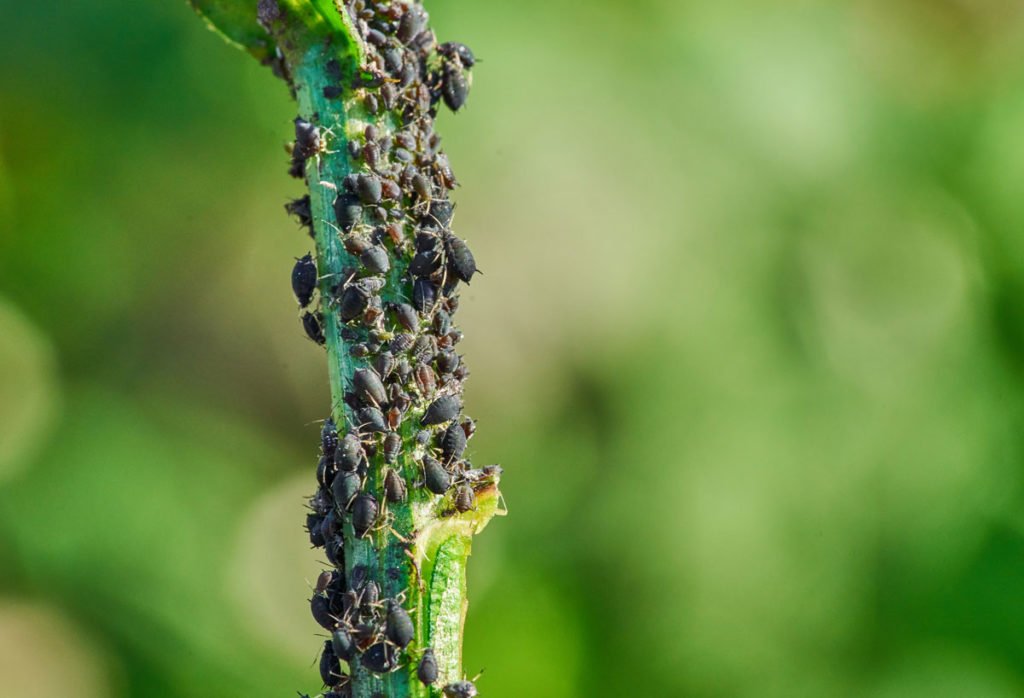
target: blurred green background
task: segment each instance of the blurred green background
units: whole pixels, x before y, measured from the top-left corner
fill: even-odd
[[[429,1],[440,39],[465,40],[482,59],[468,109],[439,125],[459,178],[457,230],[471,242],[486,276],[464,293],[469,410],[482,425],[472,448],[476,462],[503,462],[510,517],[497,520],[478,540],[471,566],[466,666],[487,698],[615,696],[953,698],[1024,697],[1024,5],[1016,0],[687,1],[682,0]],[[319,566],[301,528],[327,392],[323,355],[302,336],[288,282],[292,261],[309,243],[281,207],[300,187],[285,175],[292,104],[270,73],[208,32],[182,1],[66,0],[55,5],[0,0],[0,579],[0,695],[22,698],[285,696],[316,689],[316,631],[305,602]]]

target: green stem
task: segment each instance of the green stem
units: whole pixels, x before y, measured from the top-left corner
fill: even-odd
[[[403,444],[396,462],[391,465],[408,485],[407,501],[385,504],[384,474],[387,470],[379,450],[367,470],[362,492],[372,494],[387,512],[365,538],[356,537],[351,512],[343,514],[344,578],[376,582],[384,599],[398,600],[414,619],[415,639],[400,657],[399,668],[388,673],[374,674],[355,659],[349,663],[351,694],[356,698],[441,698],[444,686],[463,679],[462,634],[466,610],[466,565],[473,537],[501,510],[497,470],[470,481],[476,498],[475,507],[460,514],[453,505],[452,493],[440,497],[422,486],[424,446],[416,441],[421,419],[433,396],[414,393],[412,403],[396,430]],[[346,400],[355,372],[369,367],[369,358],[355,358],[353,345],[373,341],[370,328],[344,323],[335,299],[339,285],[360,268],[360,261],[346,250],[333,207],[348,175],[372,170],[350,153],[349,141],[361,144],[366,127],[372,124],[382,138],[395,135],[403,125],[400,113],[383,110],[372,116],[365,108],[365,93],[357,79],[366,73],[368,49],[347,10],[326,0],[263,0],[260,5],[261,26],[219,26],[226,35],[264,59],[274,46],[276,66],[287,77],[298,103],[299,117],[319,127],[325,147],[306,161],[305,176],[309,191],[319,279],[320,313],[328,363],[333,417],[341,433],[358,427],[353,409]],[[413,278],[407,273],[412,254],[396,245],[380,300],[385,303],[409,302],[413,295]],[[243,0],[192,0],[212,23],[236,11]],[[439,668],[438,681],[428,688],[416,678],[416,666],[425,648],[432,648]],[[408,239],[416,235],[416,220],[402,221]],[[342,93],[325,96],[324,86],[339,86]],[[413,206],[413,194],[405,192],[402,204]]]

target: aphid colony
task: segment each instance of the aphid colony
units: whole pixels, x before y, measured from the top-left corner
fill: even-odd
[[[379,572],[357,564],[346,574],[345,551],[349,535],[376,544],[390,536],[388,508],[410,500],[435,502],[443,517],[474,510],[477,490],[494,482],[501,470],[495,466],[477,470],[463,457],[476,425],[462,414],[462,391],[468,372],[455,348],[463,336],[451,320],[459,305],[458,285],[470,282],[478,270],[471,250],[451,229],[454,208],[448,194],[458,184],[432,125],[441,102],[455,112],[466,104],[475,57],[468,47],[458,43],[437,44],[425,11],[416,1],[348,0],[347,9],[366,45],[366,58],[354,85],[343,85],[340,64],[329,64],[329,83],[317,87],[325,100],[347,100],[346,109],[366,122],[357,138],[349,134],[347,155],[351,171],[335,190],[329,226],[349,256],[341,274],[322,275],[312,253],[296,261],[291,280],[306,335],[319,345],[327,343],[325,316],[334,314],[353,370],[344,399],[347,428],[340,430],[332,417],[323,422],[317,475],[318,489],[311,499],[306,525],[312,545],[322,548],[334,569],[321,574],[310,606],[313,617],[329,635],[321,651],[320,672],[329,698],[351,695],[350,680],[340,662],[380,675],[406,667],[425,685],[435,684],[439,675],[434,649],[414,646],[415,626],[400,597],[385,598],[375,577]],[[303,118],[297,118],[290,173],[305,178],[311,160],[328,151],[332,134]],[[308,195],[285,206],[315,238],[313,208]],[[455,681],[440,689],[447,698],[471,698],[478,692],[470,681]],[[314,173],[308,177],[311,187],[323,186]]]

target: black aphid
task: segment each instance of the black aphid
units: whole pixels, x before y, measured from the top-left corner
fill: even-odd
[[[445,462],[450,462],[461,458],[467,446],[467,438],[464,430],[461,424],[453,423],[444,431],[440,443]]]
[[[374,273],[387,273],[390,269],[390,260],[386,249],[380,246],[372,246],[363,252],[360,256],[360,261],[367,270]]]
[[[415,310],[411,305],[404,303],[400,303],[393,306],[396,318],[402,327],[411,332],[417,332],[419,328],[419,318]]]
[[[461,401],[458,396],[448,395],[439,398],[429,405],[421,420],[421,424],[425,426],[442,424],[455,418],[463,407]]]
[[[445,244],[449,267],[457,277],[468,284],[478,270],[475,259],[466,242],[454,235],[445,235]]]
[[[358,197],[352,194],[344,193],[338,196],[334,203],[335,214],[337,219],[338,225],[343,231],[349,232],[355,224],[359,222],[362,216],[362,206]]]
[[[367,308],[369,304],[369,296],[362,287],[353,284],[344,288],[338,300],[339,315],[344,322],[349,322],[360,316]]]
[[[292,289],[301,307],[305,307],[309,305],[318,280],[317,267],[311,254],[307,254],[302,258],[297,260],[293,268],[291,277]]]
[[[432,648],[426,648],[417,668],[417,676],[422,683],[426,685],[430,685],[436,682],[438,677],[438,668],[435,656]]]
[[[289,202],[285,205],[285,209],[289,215],[295,216],[299,221],[301,225],[312,228],[313,224],[311,206],[311,201],[309,195],[307,195]]]
[[[445,698],[475,698],[478,694],[475,684],[469,681],[460,681],[446,685],[443,690]]]
[[[441,495],[446,493],[451,485],[451,477],[440,462],[429,456],[423,457],[424,477],[424,481],[428,489],[435,494]]]
[[[415,308],[422,313],[429,313],[436,303],[439,289],[437,285],[423,277],[414,281],[413,298]]]
[[[375,370],[371,369],[358,369],[353,376],[353,385],[358,394],[365,402],[378,405],[383,404],[388,400],[383,382]]]
[[[444,102],[453,112],[457,112],[465,105],[469,90],[469,83],[458,59],[446,61],[442,67],[441,92]]]
[[[438,368],[442,373],[452,373],[459,366],[460,360],[458,354],[451,350],[438,353],[435,360]]]
[[[324,647],[322,653],[319,667],[322,680],[325,686],[333,687],[341,683],[343,677],[342,676],[339,660],[334,652],[330,641],[325,641]]]
[[[378,505],[376,500],[372,495],[362,494],[355,499],[352,505],[352,519],[353,527],[357,537],[363,537],[375,524],[378,512]]]
[[[365,668],[375,673],[380,674],[387,673],[397,668],[397,653],[393,647],[385,643],[381,642],[373,645],[362,655],[361,662]]]
[[[332,491],[339,510],[343,510],[347,508],[352,499],[358,494],[361,488],[361,480],[357,474],[353,472],[340,472],[334,479],[331,486]]]
[[[415,629],[408,612],[396,600],[391,600],[388,605],[387,626],[386,634],[389,640],[402,649],[408,646],[415,637]]]
[[[366,407],[360,409],[355,412],[355,417],[357,428],[363,433],[382,433],[387,431],[387,425],[383,414],[380,409],[373,407]]]
[[[360,174],[355,176],[354,189],[356,194],[362,203],[367,204],[375,204],[380,202],[382,195],[382,187],[380,178],[375,175],[369,174]]]
[[[383,445],[383,452],[386,464],[394,464],[400,454],[402,445],[402,440],[399,434],[395,432],[389,432],[385,438]]]
[[[338,433],[336,424],[332,418],[328,417],[323,423],[321,430],[321,451],[325,454],[333,454],[338,445]]]
[[[469,485],[463,484],[456,491],[454,502],[456,508],[460,513],[465,513],[474,509],[476,500],[474,491]]]
[[[336,622],[331,613],[327,597],[320,595],[316,595],[310,600],[311,613],[315,621],[322,627],[329,630],[335,627]]]
[[[447,229],[452,221],[454,210],[454,206],[450,200],[445,199],[441,200],[435,200],[431,202],[427,216],[423,223],[425,228],[436,229]]]
[[[404,502],[407,498],[407,489],[405,481],[397,471],[389,469],[385,477],[384,487],[386,496],[389,501],[395,503]]]
[[[456,56],[460,59],[462,64],[467,68],[472,68],[475,64],[476,60],[474,55],[470,48],[464,44],[457,42],[446,42],[437,47],[437,52],[441,55],[448,58]]]
[[[308,337],[318,345],[323,345],[327,342],[323,333],[319,319],[315,314],[307,312],[302,317],[302,321],[303,327]]]
[[[335,453],[334,460],[338,467],[343,471],[352,473],[357,470],[365,457],[364,449],[357,435],[350,433],[341,439]]]
[[[305,160],[318,153],[322,148],[322,143],[320,129],[314,125],[298,116],[294,121],[295,127],[295,138],[294,153]]]
[[[336,656],[341,659],[347,661],[353,658],[355,651],[355,645],[352,637],[348,631],[344,628],[340,628],[332,633],[331,640],[331,646]]]

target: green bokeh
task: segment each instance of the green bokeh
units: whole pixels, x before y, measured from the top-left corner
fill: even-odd
[[[475,543],[465,665],[487,698],[615,696],[937,698],[1024,696],[1024,6],[1004,0],[720,2],[701,0],[467,2],[434,0],[428,4],[441,39],[465,39],[480,57],[469,107],[439,124],[459,179],[457,229],[472,245],[485,275],[462,295],[469,412],[480,419],[473,459],[504,464],[510,518],[496,520]],[[65,619],[101,679],[93,695],[117,697],[286,696],[315,689],[316,626],[302,617],[312,566],[302,531],[301,477],[312,482],[317,428],[328,401],[323,356],[302,337],[287,281],[292,263],[310,244],[281,206],[299,187],[284,174],[292,106],[283,87],[249,57],[222,44],[182,2],[70,0],[56,5],[0,0],[0,570],[0,657],[6,607],[42,608]],[[60,671],[60,657],[40,656],[17,671]]]

